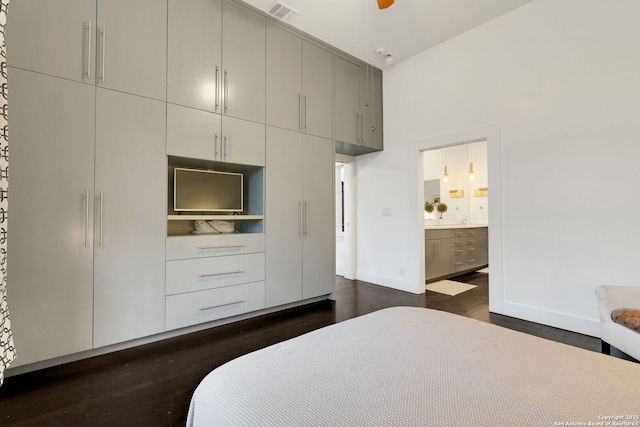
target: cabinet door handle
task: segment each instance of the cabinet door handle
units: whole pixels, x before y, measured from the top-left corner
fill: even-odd
[[[228,110],[228,72],[225,68],[224,72],[223,93],[223,104],[224,112],[225,114]]]
[[[86,73],[87,79],[91,79],[91,52],[92,26],[92,22],[90,19],[85,27],[87,31],[87,35],[85,39],[86,43],[87,43],[86,48]]]
[[[439,256],[439,242],[435,242],[434,244],[435,248],[435,255],[438,256]]]
[[[104,194],[101,190],[98,197],[99,203],[99,219],[100,223],[99,234],[99,247],[102,248],[104,247],[103,236],[105,235],[103,234],[104,228],[103,224],[104,222]]]
[[[453,265],[458,266],[459,266],[463,265],[463,262],[458,262]]]
[[[236,271],[225,272],[217,273],[204,273],[197,275],[201,278],[214,277],[229,275],[233,275],[245,273],[245,271],[238,270]]]
[[[216,113],[219,109],[220,100],[219,102],[220,95],[219,70],[219,66],[216,65],[215,70],[215,109]]]
[[[298,232],[299,236],[302,236],[303,219],[302,205],[302,201],[298,201]]]
[[[471,259],[467,261],[469,264],[475,263],[476,261],[475,259]]]
[[[456,249],[455,254],[462,254],[462,250],[457,250]]]
[[[218,149],[218,134],[216,131],[214,138],[214,159],[217,159],[218,157],[219,150]]]
[[[243,245],[219,245],[217,246],[197,246],[198,250],[208,250],[227,249],[235,249],[242,248],[245,246]]]
[[[104,84],[105,80],[105,62],[106,52],[105,54],[106,48],[106,26],[102,26],[100,33],[101,33],[101,47],[102,45],[101,54],[101,74],[100,79]]]
[[[89,189],[86,189],[85,194],[85,221],[84,234],[85,232],[84,239],[84,247],[88,249],[88,242],[89,220],[89,213],[90,215],[89,206]]]
[[[309,215],[308,202],[304,200],[304,233],[305,237],[308,237],[309,231]]]
[[[301,102],[302,104],[301,98],[302,96],[299,92],[298,103],[299,112],[298,121],[298,126],[299,130],[302,130],[302,109]]]
[[[200,311],[204,311],[217,308],[222,307],[239,304],[242,303],[246,302],[246,300],[237,300],[232,302],[221,304],[209,306],[203,306],[199,308]]]
[[[361,114],[357,113],[356,119],[357,139],[357,143],[360,144],[360,115]]]
[[[223,160],[227,160],[229,152],[229,138],[227,133],[224,138],[223,154],[224,158]]]
[[[305,94],[304,99],[304,103],[303,107],[304,115],[303,114],[304,120],[304,130],[306,133],[307,129],[307,97]]]
[[[365,132],[364,128],[365,120],[364,113],[360,113],[361,117],[361,143],[364,144],[365,144]]]

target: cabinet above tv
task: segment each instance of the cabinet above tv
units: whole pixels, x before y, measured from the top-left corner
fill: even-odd
[[[239,233],[263,233],[264,205],[264,167],[260,166],[238,164],[216,161],[173,156],[168,156],[167,181],[167,234],[171,236],[205,234],[209,231],[213,234],[217,234],[220,229],[224,234]],[[237,181],[232,184],[235,188],[231,189],[223,188],[222,194],[230,190],[242,199],[242,207],[228,211],[223,205],[218,212],[215,203],[200,212],[189,207],[181,206],[175,209],[176,194],[188,192],[196,187],[184,187],[186,180],[176,190],[175,181],[175,170],[182,171],[187,170],[193,172],[197,177],[201,171],[203,176],[211,177],[229,175],[241,176],[241,188]],[[216,188],[198,187],[198,191],[214,191]],[[217,185],[225,185],[223,181],[213,183]],[[182,196],[177,198],[185,200]]]

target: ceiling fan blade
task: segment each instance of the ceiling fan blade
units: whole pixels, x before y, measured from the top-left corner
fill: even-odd
[[[378,5],[379,9],[385,9],[394,4],[394,0],[377,0]]]

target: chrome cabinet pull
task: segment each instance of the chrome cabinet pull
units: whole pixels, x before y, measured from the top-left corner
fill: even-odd
[[[99,234],[99,247],[102,248],[104,247],[103,242],[103,234],[104,226],[103,228],[104,219],[103,221],[104,215],[104,194],[101,190],[98,197],[100,209],[99,210],[99,219],[100,223]]]
[[[302,201],[298,201],[298,232],[299,236],[302,236],[303,219],[302,205]]]
[[[92,22],[90,19],[85,27],[87,31],[87,35],[86,39],[85,39],[87,43],[86,52],[87,59],[86,60],[86,73],[87,79],[91,79],[91,52],[92,26]]]
[[[219,150],[218,149],[218,134],[216,131],[214,139],[214,159],[217,159],[218,157]]]
[[[304,130],[306,133],[307,129],[307,97],[305,94],[304,99],[304,106],[303,104],[304,110],[303,108],[304,114]]]
[[[457,266],[460,266],[464,264],[463,262],[458,262],[453,265]]]
[[[105,80],[105,65],[106,37],[106,26],[102,26],[101,31],[102,46],[101,57],[101,74],[100,79],[104,84]]]
[[[84,247],[88,249],[88,242],[89,220],[89,189],[86,189],[85,194],[85,227],[84,234],[85,232],[84,241]]]
[[[224,73],[223,96],[223,105],[225,114],[228,110],[228,72],[225,68]]]
[[[305,237],[308,237],[309,233],[309,215],[308,202],[304,200],[304,233]]]
[[[203,306],[198,309],[201,311],[203,311],[227,306],[234,305],[246,302],[246,300],[237,300],[232,302],[221,304],[209,306]]]
[[[219,71],[219,66],[216,65],[215,70],[215,111],[217,112],[219,109],[219,104],[220,104],[219,100],[220,96]]]
[[[471,259],[467,261],[469,264],[475,263],[476,261],[475,259]]]
[[[301,98],[302,96],[299,92],[298,101],[298,106],[299,110],[298,119],[298,126],[299,130],[302,130],[302,115]]]
[[[228,156],[229,148],[229,141],[228,134],[224,136],[223,155],[224,156],[223,160],[227,160]]]
[[[227,249],[237,249],[245,247],[244,245],[220,245],[216,246],[197,246],[198,250],[208,250]]]
[[[245,271],[238,270],[236,271],[225,272],[219,273],[205,273],[197,275],[201,278],[211,277],[215,277],[229,275],[233,275],[245,273]]]

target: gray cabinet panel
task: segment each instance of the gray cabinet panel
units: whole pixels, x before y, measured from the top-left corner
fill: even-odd
[[[265,234],[266,242],[266,307],[272,307],[300,300],[302,296],[302,200],[303,195],[301,134],[277,128],[267,127],[266,208],[265,216],[266,224]]]
[[[302,131],[302,57],[301,38],[268,23],[267,29],[266,78],[267,83],[266,90],[266,124],[296,131]]]
[[[98,2],[97,59],[96,81],[99,86],[161,100],[166,100],[166,70],[167,32],[167,0],[110,0]]]
[[[302,75],[303,85],[302,94],[303,120],[304,132],[310,134],[326,138],[332,138],[333,132],[333,57],[332,53],[303,40],[302,45]]]
[[[166,200],[165,111],[165,103],[109,90],[98,89],[96,107],[96,193],[94,303],[94,348],[158,333],[164,331],[165,297],[165,278]]]
[[[11,135],[11,224],[8,230],[8,261],[11,266],[8,271],[8,296],[10,303],[13,334],[19,357],[13,365],[23,365],[92,348],[93,262],[92,222],[93,204],[94,114],[95,90],[93,86],[16,69],[9,68],[8,73]]]
[[[192,107],[212,112],[220,113],[221,91],[222,19],[222,4],[220,0],[169,0],[168,29],[167,98],[168,102]]]
[[[10,7],[10,16],[7,22],[7,30],[6,41],[9,48],[7,52],[9,64],[12,66],[64,78],[93,84],[95,80],[95,39],[96,17],[96,0],[20,0],[12,3]],[[88,29],[91,24],[91,33]]]
[[[372,149],[379,151],[383,149],[383,128],[382,87],[382,76],[369,70],[361,69],[360,76],[360,82],[361,86],[360,93],[360,109],[363,115],[362,120],[362,139],[361,144]]]
[[[223,100],[222,104],[223,114],[261,123],[265,123],[265,22],[263,18],[253,14],[229,2],[224,2],[223,7],[223,42],[222,46],[223,64],[222,82]]]
[[[335,77],[335,84],[334,88],[335,104],[334,114],[335,132],[335,137],[336,141],[354,145],[360,145],[360,139],[359,131],[360,125],[360,98],[359,67],[352,63],[339,57],[334,57]]]

